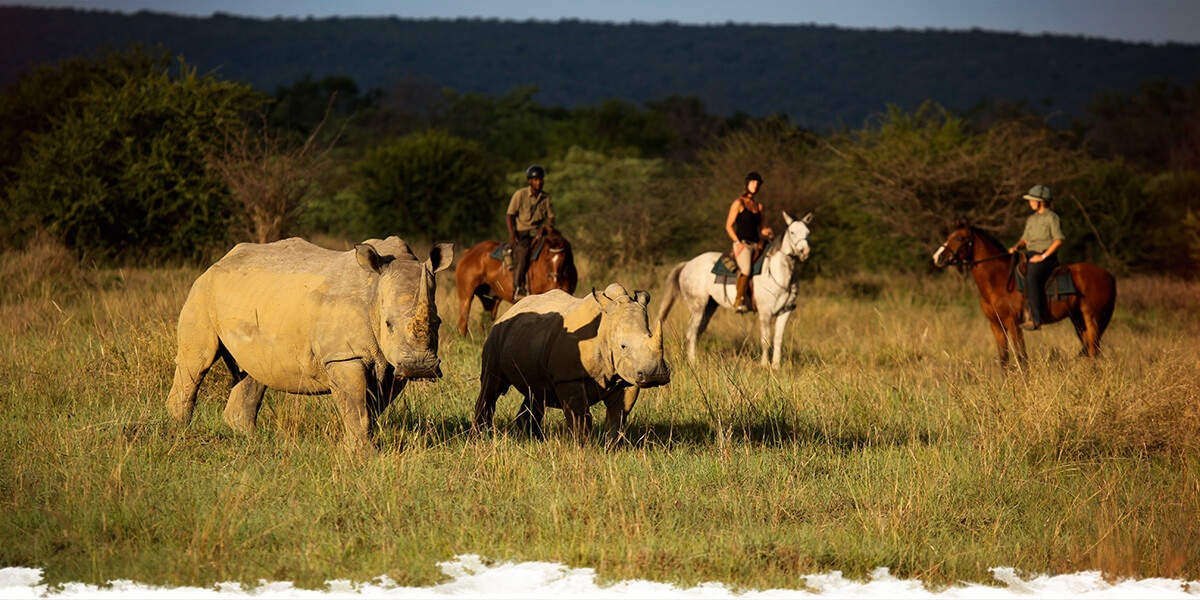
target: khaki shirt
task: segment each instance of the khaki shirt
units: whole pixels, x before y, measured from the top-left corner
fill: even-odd
[[[515,216],[515,223],[517,231],[525,231],[534,229],[546,224],[553,215],[553,211],[549,194],[543,190],[540,194],[534,196],[531,187],[525,187],[516,191],[513,195],[506,213]]]
[[[1049,248],[1053,241],[1066,239],[1061,230],[1059,215],[1049,210],[1044,213],[1031,215],[1028,219],[1022,237],[1026,242],[1026,250],[1036,252],[1041,252]]]

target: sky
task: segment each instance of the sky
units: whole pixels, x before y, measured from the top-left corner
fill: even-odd
[[[1200,583],[1161,579],[1106,581],[1097,571],[1064,575],[1023,577],[1008,568],[993,569],[993,585],[961,584],[934,591],[925,588],[920,581],[899,579],[890,575],[886,569],[877,569],[864,581],[847,580],[839,572],[810,576],[796,590],[736,590],[716,582],[685,588],[660,583],[634,580],[598,585],[596,572],[589,568],[571,568],[551,562],[487,563],[475,555],[461,555],[438,565],[447,578],[445,582],[424,588],[404,587],[383,576],[371,582],[330,581],[323,591],[298,589],[288,582],[266,582],[255,588],[244,588],[237,584],[218,584],[205,588],[160,588],[122,580],[105,587],[71,583],[53,589],[41,583],[41,570],[28,568],[0,568],[0,599],[42,598],[175,598],[229,600],[236,598],[276,599],[313,598],[324,600],[332,598],[385,598],[403,600],[422,598],[552,599],[567,600],[579,598],[696,599],[760,600],[794,598],[884,598],[905,600],[915,598],[1033,599],[1050,598],[1194,599],[1200,596]]]
[[[745,3],[718,0],[338,0],[73,0],[0,0],[0,4],[49,7],[63,6],[124,12],[149,11],[206,17],[216,12],[257,18],[325,18],[333,16],[395,16],[405,18],[471,18],[554,21],[564,19],[619,23],[655,23],[667,21],[683,24],[817,24],[856,29],[967,30],[974,28],[989,31],[1035,35],[1047,33],[1149,43],[1200,43],[1200,0],[757,0]]]

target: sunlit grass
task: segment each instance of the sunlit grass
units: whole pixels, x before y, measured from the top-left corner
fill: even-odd
[[[626,446],[615,452],[572,444],[559,411],[550,411],[546,441],[529,440],[512,427],[519,397],[501,397],[493,434],[470,436],[483,335],[442,330],[443,380],[412,383],[379,421],[377,458],[350,457],[340,449],[341,426],[330,398],[269,392],[254,437],[237,436],[220,419],[229,377],[217,366],[202,387],[194,421],[182,431],[170,425],[164,405],[173,370],[175,318],[197,270],[69,272],[50,269],[4,295],[0,319],[0,566],[42,566],[51,581],[133,580],[151,583],[210,585],[218,581],[290,580],[314,588],[336,577],[364,581],[384,574],[405,585],[425,585],[442,578],[435,563],[468,552],[499,560],[545,560],[595,568],[604,580],[643,578],[689,584],[718,580],[745,587],[803,587],[805,575],[836,570],[861,578],[878,566],[937,585],[961,581],[990,582],[990,567],[1011,566],[1032,574],[1098,569],[1110,576],[1200,578],[1200,404],[1199,285],[1160,279],[1121,280],[1116,314],[1100,360],[1081,359],[1069,324],[1029,335],[1030,366],[1025,372],[1001,372],[971,283],[954,274],[910,279],[862,276],[806,281],[785,338],[783,369],[762,369],[754,317],[719,312],[690,365],[683,347],[684,309],[677,305],[665,328],[672,384],[645,392],[631,415]],[[656,313],[667,266],[614,276],[628,287],[650,289]],[[457,316],[450,274],[439,275],[439,309],[446,324]],[[588,280],[586,269],[579,294],[609,282]]]

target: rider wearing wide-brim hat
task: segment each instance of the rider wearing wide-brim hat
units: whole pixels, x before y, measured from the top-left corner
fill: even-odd
[[[1028,261],[1026,276],[1027,314],[1021,325],[1023,329],[1038,330],[1049,316],[1045,292],[1046,282],[1059,263],[1057,254],[1065,239],[1061,229],[1060,218],[1050,207],[1052,198],[1050,189],[1044,185],[1035,185],[1022,197],[1034,212],[1027,220],[1021,239],[1009,249],[1009,254],[1024,250]]]

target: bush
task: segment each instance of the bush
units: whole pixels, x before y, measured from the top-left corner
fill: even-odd
[[[228,245],[230,209],[225,188],[207,169],[205,155],[223,141],[227,129],[242,126],[242,116],[263,98],[247,86],[200,75],[181,62],[178,76],[168,73],[132,74],[120,84],[98,83],[77,99],[76,110],[67,114],[53,129],[33,136],[16,172],[18,178],[9,195],[10,215],[20,215],[16,230],[45,228],[74,251],[90,259],[136,264],[167,259],[199,260]]]
[[[394,233],[424,239],[470,240],[484,234],[497,222],[497,215],[507,206],[500,185],[502,175],[494,160],[483,151],[480,145],[437,130],[431,130],[406,136],[373,149],[359,164],[358,170],[363,180],[360,197],[373,213],[381,230],[378,235]]]

